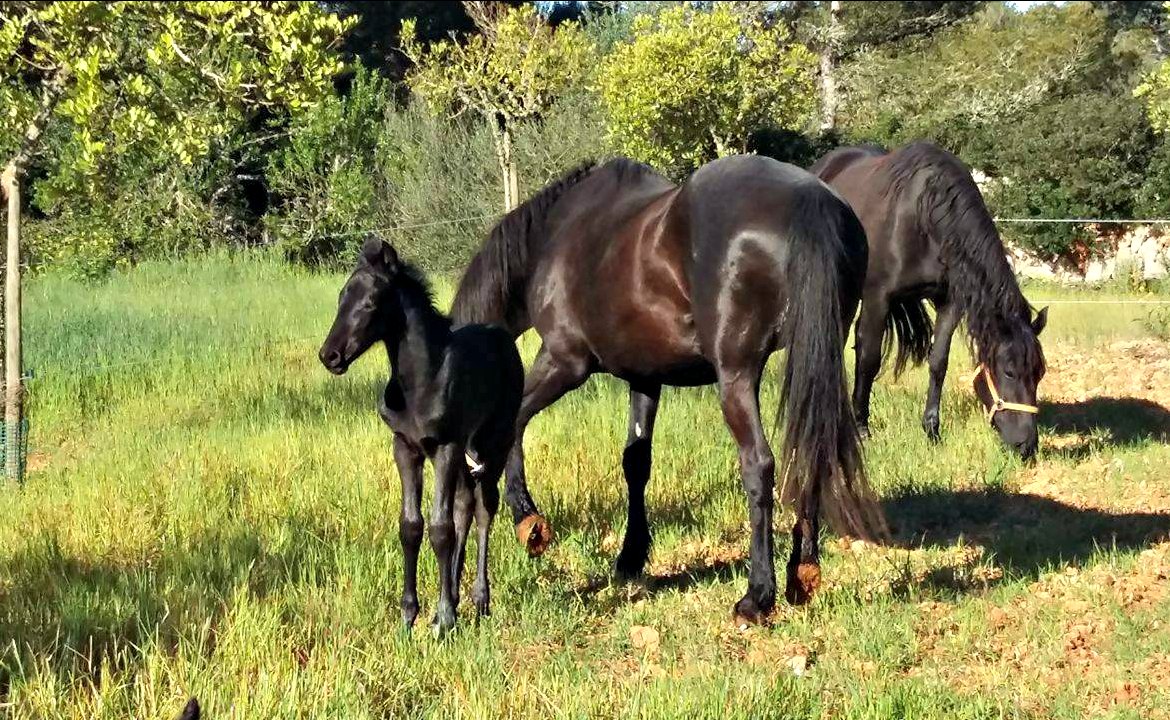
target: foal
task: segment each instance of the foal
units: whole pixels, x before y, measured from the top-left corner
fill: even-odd
[[[364,242],[357,267],[341,291],[337,316],[318,356],[329,372],[339,375],[378,340],[386,344],[392,374],[379,405],[379,414],[394,433],[394,455],[403,486],[400,537],[405,552],[402,615],[408,629],[420,612],[415,580],[423,527],[420,507],[424,457],[430,457],[436,474],[429,535],[439,565],[440,599],[432,627],[438,635],[454,627],[467,537],[473,513],[478,529],[477,573],[471,596],[479,614],[489,614],[487,559],[490,526],[499,504],[498,481],[513,441],[514,428],[523,388],[524,370],[512,337],[502,329],[485,325],[465,325],[457,328],[435,308],[429,286],[419,270],[400,260],[392,246],[372,236]]]

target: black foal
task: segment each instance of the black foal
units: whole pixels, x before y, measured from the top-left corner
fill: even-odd
[[[372,237],[365,242],[356,268],[341,291],[337,316],[318,357],[328,370],[339,375],[378,340],[386,345],[392,373],[378,410],[394,434],[394,455],[402,483],[400,538],[405,552],[402,609],[404,624],[411,628],[420,610],[416,587],[418,557],[423,533],[421,502],[424,456],[430,456],[436,473],[429,535],[439,566],[440,598],[434,621],[434,630],[439,634],[454,627],[467,537],[473,513],[478,527],[477,573],[472,595],[478,614],[489,613],[487,562],[489,530],[499,503],[498,482],[513,442],[515,424],[523,390],[524,370],[510,333],[484,324],[456,327],[435,308],[427,282],[418,270],[400,260],[391,245]]]

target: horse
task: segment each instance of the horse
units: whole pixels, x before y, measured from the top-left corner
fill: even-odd
[[[628,382],[630,414],[622,464],[628,491],[627,529],[615,569],[625,578],[643,572],[651,542],[645,503],[655,419],[662,385],[695,386],[717,383],[724,419],[735,442],[751,523],[749,587],[733,610],[741,622],[765,622],[777,600],[772,527],[776,464],[761,417],[758,394],[766,362],[777,348],[789,349],[781,380],[781,413],[787,417],[780,462],[785,479],[781,500],[797,505],[785,597],[792,603],[806,602],[820,581],[818,536],[821,509],[841,531],[873,538],[885,525],[868,490],[846,386],[842,346],[859,300],[867,253],[864,231],[848,205],[821,181],[800,168],[757,156],[732,156],[704,165],[678,186],[645,165],[623,158],[580,166],[547,185],[497,223],[463,274],[451,309],[455,322],[495,322],[515,337],[533,327],[543,341],[527,377],[506,475],[506,495],[520,539],[533,555],[542,553],[552,534],[527,489],[522,438],[532,417],[596,373],[607,373]]]
[[[499,505],[498,481],[510,450],[523,388],[524,370],[512,336],[502,329],[479,324],[456,327],[435,308],[431,290],[421,271],[401,260],[392,246],[372,236],[363,243],[357,266],[341,290],[336,317],[319,353],[320,362],[338,376],[377,341],[386,346],[392,373],[379,404],[379,414],[393,433],[394,457],[403,486],[399,534],[405,557],[401,607],[404,626],[409,630],[420,612],[416,586],[418,556],[424,530],[420,507],[424,457],[430,457],[436,472],[430,525],[430,540],[439,566],[440,598],[432,626],[438,636],[454,627],[467,538],[473,513],[477,524],[477,572],[471,596],[478,615],[490,613],[490,592],[487,568],[490,527]]]
[[[897,376],[907,364],[929,363],[929,386],[921,425],[932,442],[940,440],[940,399],[948,363],[952,337],[960,321],[964,321],[977,367],[972,382],[988,419],[1004,442],[1027,460],[1037,452],[1037,388],[1046,368],[1039,336],[1047,323],[1047,307],[1033,314],[1006,259],[1007,254],[979,190],[966,166],[954,155],[933,144],[918,141],[891,152],[873,145],[837,148],[817,161],[810,171],[828,183],[849,202],[863,224],[870,245],[861,312],[855,328],[856,366],[853,403],[861,434],[868,437],[871,386],[895,337],[898,349],[894,369]],[[934,304],[937,320],[932,324],[923,301]]]

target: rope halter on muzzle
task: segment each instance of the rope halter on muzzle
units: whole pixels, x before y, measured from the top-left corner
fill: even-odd
[[[985,364],[979,364],[971,377],[972,382],[982,374],[987,385],[992,401],[990,407],[986,410],[988,423],[992,423],[997,412],[1004,411],[1014,411],[1037,415],[1040,409],[1036,406],[1019,403],[1007,402],[999,393],[989,369]]]

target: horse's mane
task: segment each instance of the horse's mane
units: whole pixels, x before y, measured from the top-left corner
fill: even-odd
[[[404,306],[409,306],[423,311],[426,322],[430,323],[437,327],[450,327],[451,323],[450,319],[439,310],[435,302],[435,296],[430,282],[422,271],[412,263],[400,260],[397,271],[393,278],[393,286],[397,292]]]
[[[600,165],[593,161],[587,161],[565,173],[505,215],[491,230],[488,238],[467,267],[453,302],[451,316],[458,323],[492,323],[509,325],[509,314],[515,311],[514,302],[522,300],[527,277],[534,254],[546,238],[546,222],[553,206],[569,189],[596,172],[607,171],[614,173],[619,183],[654,171],[647,166],[624,158],[618,158]]]
[[[1020,323],[1030,322],[1031,310],[1006,259],[1006,250],[980,192],[965,165],[954,155],[930,143],[917,141],[890,154],[886,166],[891,182],[888,191],[893,197],[918,188],[918,218],[922,231],[933,236],[940,244],[950,301],[960,303],[970,339],[980,362],[989,362],[996,343],[1022,341]],[[1023,341],[1029,367],[1043,366],[1043,359],[1037,343]]]

